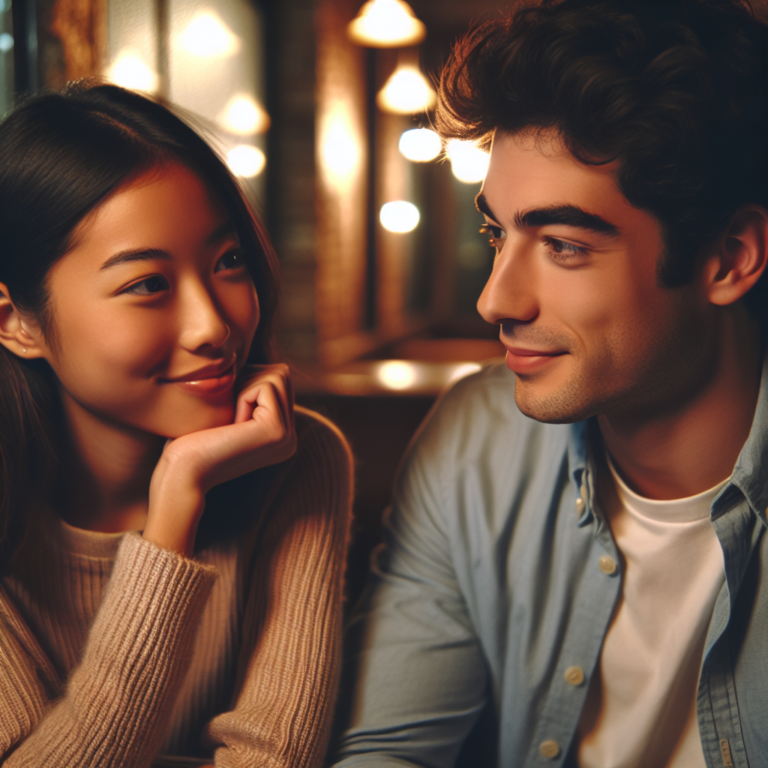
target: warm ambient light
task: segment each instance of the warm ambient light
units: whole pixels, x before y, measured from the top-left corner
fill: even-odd
[[[376,371],[376,377],[381,384],[389,389],[400,390],[406,389],[416,383],[418,376],[416,367],[408,362],[396,360],[391,360],[381,364]]]
[[[459,180],[465,183],[477,183],[484,179],[488,169],[489,155],[471,142],[454,139],[447,142],[446,151],[451,163],[453,175]]]
[[[259,149],[255,147],[246,145],[239,145],[230,150],[227,154],[227,163],[230,169],[235,175],[246,178],[251,178],[260,174],[266,163],[266,159],[264,153]]]
[[[398,233],[406,233],[412,231],[418,225],[420,218],[419,209],[414,205],[405,201],[393,201],[383,205],[380,212],[380,221],[384,228],[391,232]]]
[[[229,100],[219,121],[226,130],[239,135],[251,135],[264,132],[269,128],[270,122],[269,114],[250,96],[243,94],[237,94]]]
[[[372,47],[402,47],[415,45],[422,41],[427,33],[423,23],[417,19],[410,6],[401,0],[371,0],[363,5],[357,16],[348,26],[348,34],[351,40],[360,45]]]
[[[478,363],[463,363],[455,366],[454,370],[450,373],[448,381],[452,383],[464,377],[481,370],[482,366]]]
[[[397,68],[387,81],[382,89],[377,95],[376,102],[383,111],[399,114],[416,114],[430,109],[436,104],[436,94],[427,80],[416,67],[409,65],[402,65]]]
[[[433,160],[440,154],[442,147],[441,140],[437,133],[429,129],[420,128],[406,131],[402,134],[399,143],[400,152],[408,159],[415,162],[427,162]]]
[[[112,82],[128,89],[152,93],[157,91],[158,85],[158,76],[144,62],[138,54],[129,49],[123,49],[118,55],[107,71],[107,78]]]
[[[359,167],[361,152],[358,141],[350,127],[348,116],[343,105],[337,105],[322,123],[321,138],[320,142],[322,163],[325,177],[333,188],[339,192],[347,190]]]
[[[236,54],[240,49],[240,38],[233,34],[217,14],[212,11],[207,10],[196,14],[184,31],[180,35],[181,46],[188,52],[199,57],[224,58]]]

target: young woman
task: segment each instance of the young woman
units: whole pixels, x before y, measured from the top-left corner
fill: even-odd
[[[273,252],[224,164],[195,132],[161,105],[114,86],[81,83],[27,102],[0,125],[0,762],[4,766],[137,768],[171,756],[189,756],[221,766],[314,766],[322,763],[338,679],[343,566],[351,497],[350,455],[343,439],[327,421],[294,407],[287,368],[268,364],[276,288]]]

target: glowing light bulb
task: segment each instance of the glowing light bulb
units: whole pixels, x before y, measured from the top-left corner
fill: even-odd
[[[197,14],[181,34],[180,39],[182,46],[187,52],[200,57],[223,58],[231,56],[240,51],[240,38],[233,34],[216,13],[206,10]]]
[[[440,154],[442,147],[441,140],[437,133],[429,129],[420,128],[406,131],[402,134],[399,143],[400,152],[408,159],[415,162],[427,162],[432,160]]]
[[[139,55],[130,49],[123,49],[118,55],[107,71],[107,78],[114,83],[129,89],[153,93],[157,90],[159,81],[158,75],[146,65]]]
[[[230,150],[227,154],[227,163],[230,169],[235,175],[246,178],[251,178],[256,176],[261,173],[266,163],[266,159],[264,153],[259,149],[255,147],[246,145],[239,145]]]
[[[219,120],[223,127],[233,133],[241,135],[251,135],[264,132],[269,128],[270,122],[269,114],[250,96],[243,94],[238,94],[231,98]]]
[[[423,40],[426,35],[426,29],[423,23],[417,19],[411,7],[402,0],[370,0],[362,6],[357,16],[348,26],[348,35],[356,44],[372,47],[402,47],[415,45]]]
[[[417,372],[414,366],[406,361],[391,360],[382,363],[376,372],[376,377],[382,385],[388,388],[396,390],[402,390],[407,388],[415,383],[418,377]]]
[[[436,102],[436,94],[427,80],[415,66],[404,65],[398,67],[387,81],[382,89],[377,95],[377,103],[382,110],[398,114],[415,114],[432,108]]]
[[[418,225],[420,218],[420,214],[418,208],[414,205],[405,201],[393,201],[383,205],[380,212],[380,221],[384,228],[393,233],[406,233],[412,231]]]
[[[489,155],[471,142],[454,139],[447,142],[446,151],[451,163],[452,171],[455,177],[465,183],[477,183],[484,179],[488,169]]]

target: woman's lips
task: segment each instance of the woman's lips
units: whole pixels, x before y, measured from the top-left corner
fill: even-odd
[[[506,366],[516,374],[529,374],[537,371],[555,359],[567,353],[563,351],[556,351],[550,352],[546,351],[507,347],[506,360]]]
[[[223,372],[217,373],[205,369],[178,379],[167,379],[162,382],[172,384],[200,395],[213,395],[223,393],[233,388],[236,378],[236,371],[233,361]]]

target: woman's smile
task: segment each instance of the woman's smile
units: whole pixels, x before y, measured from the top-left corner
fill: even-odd
[[[192,171],[179,164],[153,169],[115,191],[75,230],[75,246],[51,268],[48,279],[55,335],[40,347],[59,379],[64,407],[71,422],[83,411],[107,424],[172,438],[198,430],[231,423],[234,417],[234,389],[237,373],[244,366],[259,320],[259,307],[254,284],[246,266],[239,238],[229,217]]]

